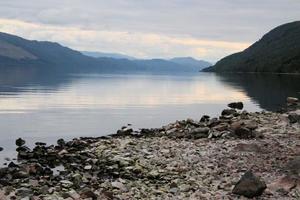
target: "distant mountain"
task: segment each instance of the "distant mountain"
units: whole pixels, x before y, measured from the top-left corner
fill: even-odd
[[[108,53],[98,52],[82,51],[81,53],[87,56],[93,57],[96,58],[104,57],[105,58],[109,58],[122,59],[135,60],[136,58],[122,54],[116,53]]]
[[[196,67],[200,70],[201,70],[208,67],[212,66],[212,64],[206,61],[202,60],[197,60],[191,57],[175,57],[177,58],[170,59],[170,61],[187,67]]]
[[[272,30],[251,46],[243,51],[226,57],[222,59],[213,66],[205,69],[202,71],[229,72],[263,72],[286,73],[300,73],[300,21],[294,22],[282,25]]]
[[[118,59],[109,57],[101,57],[97,58],[85,55],[80,52],[76,51],[53,42],[48,42],[27,40],[20,37],[5,33],[0,33],[0,67],[26,67],[31,70],[38,71],[48,71],[52,73],[70,73],[81,72],[85,73],[102,72],[112,73],[117,72],[125,73],[142,72],[153,72],[157,73],[161,72],[168,73],[193,72],[199,71],[199,66],[188,66],[165,60],[160,59],[142,60],[133,60],[121,58]]]
[[[24,39],[20,37],[0,32],[0,67],[4,66],[5,67],[34,67],[43,68],[43,69],[60,71],[64,70],[68,70],[72,71],[77,70],[85,70],[89,68],[101,67],[97,59],[85,56],[79,52],[63,46],[57,43],[50,42],[46,42],[32,41]]]

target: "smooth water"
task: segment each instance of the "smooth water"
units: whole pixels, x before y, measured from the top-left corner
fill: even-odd
[[[122,126],[132,123],[134,128],[142,128],[159,127],[173,121],[190,118],[198,120],[205,114],[216,116],[224,109],[229,102],[238,101],[244,102],[246,111],[257,111],[262,109],[275,110],[284,104],[286,96],[300,96],[300,76],[274,75],[270,76],[256,75],[238,75],[228,74],[224,76],[209,73],[161,75],[139,74],[130,75],[92,74],[71,74],[58,76],[54,74],[41,74],[37,72],[19,71],[4,71],[0,76],[0,146],[5,149],[0,155],[0,162],[6,157],[14,156],[15,138],[22,137],[31,145],[38,141],[53,143],[60,138],[69,139],[82,136],[101,136],[113,133]]]

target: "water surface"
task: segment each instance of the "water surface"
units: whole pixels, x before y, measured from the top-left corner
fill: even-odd
[[[0,75],[0,146],[4,147],[5,151],[0,153],[0,159],[12,155],[15,148],[14,140],[19,137],[25,138],[31,144],[38,141],[45,141],[50,144],[61,138],[69,139],[82,136],[101,136],[113,133],[122,126],[128,124],[133,124],[134,128],[157,127],[181,119],[192,118],[198,120],[205,114],[217,116],[227,103],[235,101],[244,101],[245,109],[251,111],[257,111],[262,109],[275,110],[283,104],[286,96],[299,96],[300,85],[298,76],[267,76],[248,75],[244,76],[238,75],[218,75],[210,73],[161,75],[139,74],[132,75],[102,74],[73,74],[58,76],[54,74],[40,74],[34,71],[6,71]]]

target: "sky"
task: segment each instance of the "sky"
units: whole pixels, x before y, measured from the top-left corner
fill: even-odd
[[[300,0],[209,0],[111,0],[107,1],[101,0],[12,0],[7,1],[1,0],[0,5],[0,31],[9,33],[33,40],[44,40],[56,42],[74,49],[82,51],[93,51],[121,53],[140,58],[168,58],[182,56],[189,56],[214,62],[227,55],[243,50],[259,39],[266,33],[277,26],[290,22],[300,20]]]

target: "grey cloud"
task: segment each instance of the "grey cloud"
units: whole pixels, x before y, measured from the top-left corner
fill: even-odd
[[[17,0],[11,0],[8,2],[0,2],[0,16],[3,18],[11,18],[41,23],[72,26],[100,30],[107,29],[111,30],[132,31],[139,31],[172,34],[181,34],[210,39],[237,41],[252,41],[256,39],[269,29],[282,23],[296,20],[300,18],[300,1],[292,0],[253,0],[249,1],[241,0],[224,0],[214,1],[192,0],[171,0],[167,1],[155,0],[112,0],[108,1],[88,0],[84,1],[80,0],[46,0],[42,1],[34,0],[23,1]]]
[[[95,0],[30,0],[24,1],[18,0],[0,1],[0,18],[13,19],[40,24],[74,28],[85,30],[98,31],[116,31],[160,34],[177,37],[189,37],[201,40],[215,40],[252,43],[261,37],[264,33],[281,24],[300,19],[300,1],[296,0],[220,0],[216,1],[192,0],[111,0],[107,1]],[[158,51],[164,47],[152,47],[144,50],[143,54],[150,56],[161,54],[167,55],[168,52]],[[116,44],[104,39],[100,39],[108,50],[110,43],[112,48],[116,48]],[[211,53],[216,55],[210,56],[213,59],[224,54],[220,51],[208,49]],[[132,48],[129,41],[127,44],[118,48],[124,52],[126,48]],[[175,53],[185,51],[179,46],[173,46]],[[74,41],[63,41],[64,44],[74,44]],[[169,51],[173,51],[165,47]]]

